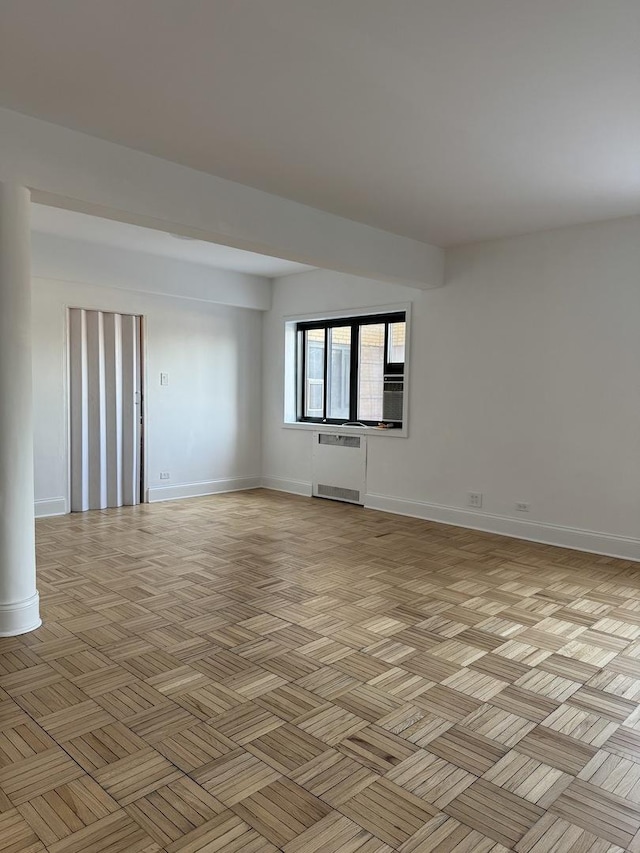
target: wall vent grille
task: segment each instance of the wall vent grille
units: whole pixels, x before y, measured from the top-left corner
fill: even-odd
[[[355,448],[360,448],[361,444],[361,437],[352,435],[340,435],[319,433],[319,444],[329,446],[335,446]]]
[[[360,503],[360,492],[357,490],[341,487],[322,484],[317,484],[317,496],[356,503]]]

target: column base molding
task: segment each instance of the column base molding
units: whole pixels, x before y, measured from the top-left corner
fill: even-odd
[[[39,612],[39,595],[37,591],[32,597],[21,601],[9,603],[0,603],[0,637],[7,637],[19,635],[35,630],[42,625]]]

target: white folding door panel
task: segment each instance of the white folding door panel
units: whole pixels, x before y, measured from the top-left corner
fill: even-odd
[[[136,504],[140,503],[141,373],[141,317],[81,309],[69,309],[71,487],[71,512]]]

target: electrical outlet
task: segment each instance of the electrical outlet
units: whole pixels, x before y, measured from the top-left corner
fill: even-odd
[[[530,510],[530,504],[527,502],[516,502],[515,507],[518,512],[529,512]]]
[[[467,506],[475,508],[481,508],[483,495],[479,492],[468,492],[467,499]]]
[[[170,475],[169,472],[161,472],[160,475],[160,479],[162,480],[166,480],[170,479]]]

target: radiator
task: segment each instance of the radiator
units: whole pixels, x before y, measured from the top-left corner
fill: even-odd
[[[313,437],[312,468],[312,494],[318,497],[363,505],[366,488],[366,437],[362,435],[353,435],[341,433],[314,432]]]

